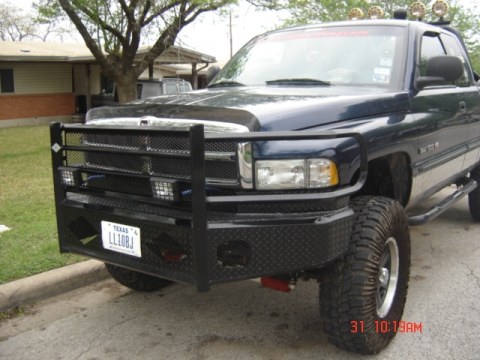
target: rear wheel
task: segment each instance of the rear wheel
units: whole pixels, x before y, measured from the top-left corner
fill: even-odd
[[[107,269],[110,274],[116,281],[125,286],[137,291],[154,291],[162,288],[172,283],[171,281],[134,271],[106,263],[105,265]]]
[[[353,200],[351,204],[355,212],[355,220],[349,248],[345,256],[324,272],[320,288],[321,313],[324,321],[324,327],[330,341],[338,347],[351,351],[364,354],[374,354],[386,347],[395,335],[396,324],[401,320],[406,300],[410,265],[410,240],[407,217],[402,206],[396,201],[381,197],[360,197]]]
[[[475,221],[480,221],[480,166],[478,166],[473,170],[471,171],[470,176],[472,179],[476,181],[478,185],[476,189],[469,193],[469,198],[468,196],[469,204],[469,208],[471,216]]]

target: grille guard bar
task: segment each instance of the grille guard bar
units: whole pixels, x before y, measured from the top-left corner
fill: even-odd
[[[201,292],[209,291],[211,285],[208,262],[209,244],[207,236],[208,232],[207,203],[246,203],[311,201],[348,196],[360,190],[366,181],[368,168],[367,147],[365,139],[358,132],[343,130],[301,132],[303,131],[258,133],[224,134],[218,134],[204,133],[204,125],[194,125],[187,130],[165,129],[146,127],[103,126],[75,125],[70,124],[52,123],[50,127],[52,155],[52,163],[58,234],[61,240],[65,235],[63,226],[64,220],[60,204],[66,199],[66,193],[62,184],[58,168],[62,166],[66,158],[65,151],[78,149],[82,146],[65,144],[66,133],[71,132],[89,133],[116,132],[126,135],[131,134],[142,135],[168,133],[174,135],[189,138],[191,163],[192,215],[192,228],[194,241],[193,248],[194,264],[197,277],[197,290]],[[206,186],[205,159],[205,143],[216,141],[250,142],[261,141],[298,140],[328,140],[340,138],[354,138],[359,146],[359,175],[355,184],[328,192],[316,191],[302,194],[267,194],[220,196],[207,196],[205,190]],[[125,149],[124,152],[138,154],[138,150],[129,150]],[[149,156],[155,156],[154,152],[149,152]]]

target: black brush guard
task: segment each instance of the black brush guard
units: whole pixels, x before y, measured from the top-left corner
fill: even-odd
[[[78,253],[120,266],[178,282],[194,284],[200,292],[208,291],[212,284],[236,280],[317,269],[343,254],[347,248],[353,222],[353,212],[348,206],[349,196],[360,190],[367,177],[367,148],[363,137],[355,131],[286,132],[227,134],[204,134],[203,125],[195,125],[184,131],[144,127],[90,126],[53,123],[51,127],[51,139],[54,185],[58,232],[61,251]],[[358,179],[354,185],[327,192],[316,191],[305,193],[246,193],[231,195],[218,194],[210,195],[206,194],[205,143],[223,141],[239,143],[262,141],[331,139],[354,138],[360,144],[358,157],[360,169]],[[91,194],[83,189],[69,189],[64,186],[58,169],[67,163],[67,154],[71,151],[119,153],[143,157],[155,157],[160,155],[154,152],[125,149],[106,149],[90,148],[82,144],[64,144],[69,132],[85,134],[120,134],[124,136],[145,136],[174,133],[188,140],[190,145],[189,154],[191,166],[191,206],[187,209],[174,209],[161,202],[156,204],[150,199],[144,203],[142,197],[111,193]],[[142,259],[103,249],[100,238],[100,220],[122,223],[141,228],[142,236]],[[324,202],[337,205],[316,213],[297,213],[261,215],[221,214],[209,210],[210,206],[238,204],[265,204],[279,207],[293,203],[310,204]],[[145,175],[128,174],[132,177],[145,177]],[[165,248],[171,249],[165,257]]]

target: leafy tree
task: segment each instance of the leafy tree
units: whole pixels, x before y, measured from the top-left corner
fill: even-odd
[[[85,43],[101,67],[102,73],[116,83],[120,102],[126,102],[136,98],[136,81],[142,72],[176,40],[177,36],[182,29],[197,19],[201,14],[217,10],[236,3],[236,0],[86,0],[40,0],[38,10],[44,22],[53,19],[59,20],[67,18],[72,22],[82,37]],[[145,54],[138,60],[137,53],[144,37],[148,35],[150,39],[153,33],[157,38]]]
[[[275,0],[263,7],[274,10],[279,10],[283,9],[289,11],[292,16],[286,20],[284,26],[288,26],[301,25],[309,23],[322,22],[328,22],[341,20],[345,20],[350,9],[357,7],[361,8],[365,7],[366,1],[360,0],[348,0],[344,1],[330,0]],[[261,1],[256,3],[256,5],[262,7]]]
[[[381,7],[385,12],[385,18],[392,18],[394,10],[400,8],[407,9],[409,5],[414,1],[398,0],[386,0],[382,1],[368,0],[344,0],[340,1],[332,0],[273,0],[266,7],[270,9],[286,9],[291,13],[292,17],[285,22],[285,26],[299,25],[308,23],[346,20],[349,9],[357,7],[362,9],[366,14],[370,6],[376,5]],[[452,25],[459,29],[463,36],[471,58],[474,68],[480,70],[480,45],[478,45],[478,35],[480,32],[480,14],[477,9],[479,8],[480,0],[472,0],[468,2],[457,0],[449,0],[450,9],[446,19],[451,20]],[[434,1],[424,1],[427,8],[427,14],[424,19],[426,21],[436,21],[429,10]],[[262,6],[261,2],[257,2],[257,5]]]
[[[453,26],[455,26],[462,34],[474,69],[478,72],[480,72],[480,47],[478,35],[480,32],[480,15],[477,9],[480,7],[480,0],[473,0],[469,1],[468,8],[464,6],[467,2],[458,0],[453,2],[447,18],[451,20]]]
[[[45,42],[50,35],[55,35],[61,38],[69,30],[49,21],[45,22],[38,18],[32,13],[23,8],[18,7],[7,1],[0,3],[0,40],[7,41],[17,41],[40,40]]]
[[[36,25],[34,19],[26,15],[22,9],[13,5],[10,2],[0,3],[0,39],[4,41],[20,41],[34,37],[36,33]]]

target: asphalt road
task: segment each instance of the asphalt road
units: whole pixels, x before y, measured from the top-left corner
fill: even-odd
[[[25,315],[0,323],[0,360],[55,359],[193,359],[356,359],[360,356],[342,351],[329,344],[323,331],[318,308],[318,286],[314,281],[299,283],[294,293],[286,294],[261,288],[258,283],[247,281],[218,286],[206,294],[198,294],[192,286],[175,285],[155,293],[133,293],[110,280],[55,298],[26,309]],[[478,359],[480,355],[480,342],[478,336],[480,328],[480,224],[475,224],[470,220],[466,199],[437,219],[426,225],[411,228],[412,242],[412,263],[410,287],[403,321],[421,325],[421,333],[418,327],[408,332],[399,332],[388,348],[376,356],[361,356],[365,359]]]

